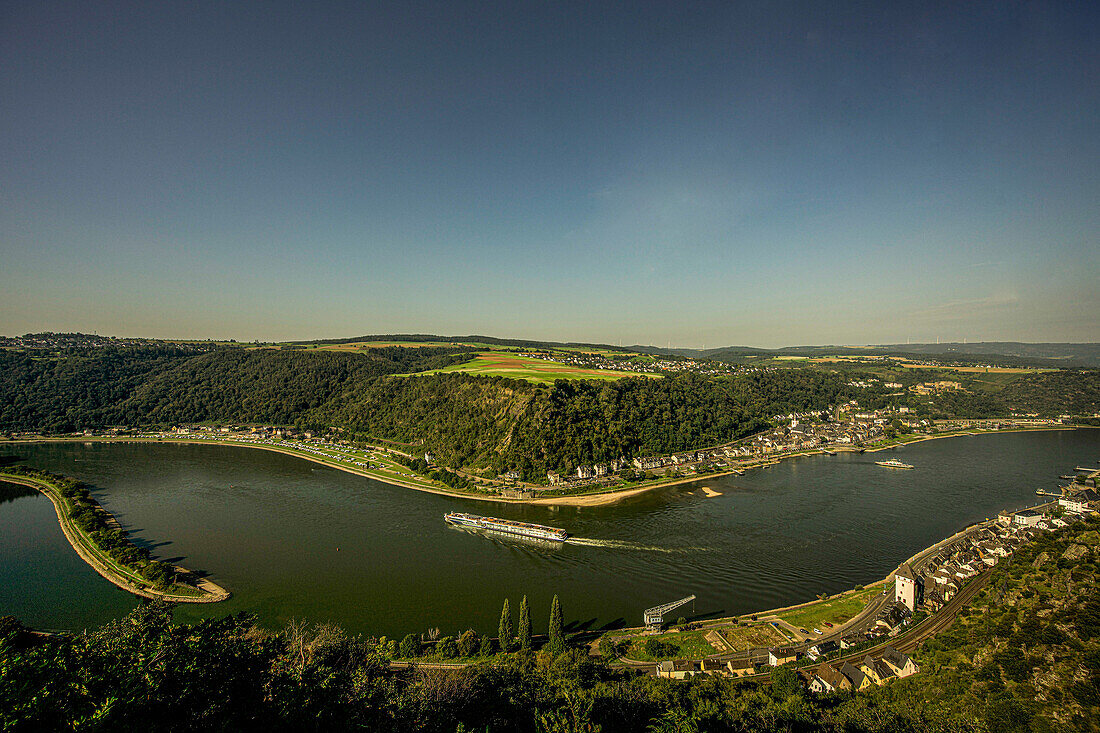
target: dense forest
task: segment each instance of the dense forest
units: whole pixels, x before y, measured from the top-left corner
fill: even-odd
[[[343,384],[380,375],[424,371],[467,359],[467,352],[457,348],[378,348],[364,354],[211,348],[197,354],[195,348],[159,345],[133,348],[110,347],[93,350],[72,350],[58,356],[0,350],[0,430],[62,432],[113,425],[150,425],[180,422],[222,421],[294,424],[303,411],[327,402]]]
[[[392,641],[348,635],[333,626],[292,626],[275,635],[262,631],[245,615],[172,626],[170,608],[151,603],[96,631],[44,638],[26,632],[14,618],[0,619],[0,728],[11,731],[72,730],[275,730],[468,731],[549,733],[823,731],[876,733],[1096,731],[1100,713],[1100,596],[1097,592],[1100,525],[1095,519],[1057,534],[1044,535],[998,566],[992,580],[948,631],[925,643],[915,655],[922,673],[877,689],[813,696],[788,668],[774,672],[769,684],[708,676],[674,682],[612,668],[583,648],[523,651],[458,670],[391,670]]]
[[[543,480],[547,471],[571,473],[577,466],[622,457],[668,453],[724,443],[762,429],[777,415],[821,409],[856,398],[864,410],[907,403],[919,414],[934,417],[988,417],[1018,412],[1092,414],[1100,410],[1100,372],[1081,370],[1022,375],[999,389],[950,392],[932,398],[894,397],[881,386],[859,389],[848,384],[861,373],[810,368],[751,370],[732,376],[705,377],[690,372],[614,381],[561,380],[551,385],[457,373],[415,375],[466,360],[470,352],[460,347],[385,347],[357,353],[217,347],[111,347],[45,355],[0,351],[0,430],[62,432],[110,426],[168,426],[181,423],[278,424],[324,431],[339,427],[346,436],[397,441],[434,453],[444,465],[487,471],[519,470],[527,480]],[[913,371],[905,381],[942,378],[942,372]]]

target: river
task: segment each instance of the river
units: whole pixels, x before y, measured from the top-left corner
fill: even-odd
[[[1059,475],[1100,460],[1100,429],[942,438],[875,454],[802,457],[747,473],[666,489],[607,507],[555,508],[487,503],[416,492],[275,453],[229,446],[103,443],[0,444],[0,456],[17,455],[32,466],[76,477],[90,484],[99,501],[158,556],[207,573],[235,595],[223,604],[181,607],[176,614],[182,621],[246,610],[273,629],[293,618],[335,622],[351,631],[397,636],[435,626],[450,634],[469,627],[494,633],[503,599],[510,597],[514,615],[523,594],[530,596],[535,631],[545,628],[551,597],[557,592],[574,627],[600,628],[609,624],[639,625],[643,608],[695,593],[695,615],[728,615],[793,604],[882,579],[905,557],[975,521],[1036,501],[1035,488],[1056,488]],[[47,498],[8,486],[0,487],[0,614],[12,614],[36,628],[93,628],[126,612],[137,600],[99,577],[68,547]],[[469,533],[446,526],[441,515],[453,509],[560,526],[580,540],[563,546],[538,546]],[[917,468],[892,471],[873,462],[895,456]],[[706,498],[700,485],[722,493]]]

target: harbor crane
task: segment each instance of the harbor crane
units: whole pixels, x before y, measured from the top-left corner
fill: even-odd
[[[693,594],[679,600],[667,603],[644,610],[644,620],[645,624],[648,629],[658,629],[663,623],[664,615],[686,604],[695,600],[696,596]]]

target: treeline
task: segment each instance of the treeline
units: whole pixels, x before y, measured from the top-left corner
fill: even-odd
[[[1019,412],[1052,415],[1060,414],[1091,415],[1100,412],[1100,370],[1061,371],[1026,375],[1011,382],[997,395],[1006,407]]]
[[[914,652],[921,673],[880,687],[816,696],[809,693],[793,669],[775,669],[769,683],[710,676],[674,681],[611,668],[584,648],[524,649],[522,630],[514,639],[506,608],[502,613],[503,638],[513,639],[518,652],[461,669],[390,669],[390,659],[419,653],[418,636],[403,642],[348,635],[335,626],[294,624],[274,636],[257,628],[246,614],[182,626],[170,624],[171,608],[159,603],[144,604],[126,617],[90,633],[44,638],[29,635],[13,618],[0,619],[0,728],[10,731],[89,730],[301,730],[454,733],[458,731],[600,733],[651,731],[655,733],[801,731],[809,733],[960,733],[1093,731],[1100,714],[1100,603],[1097,593],[1100,524],[1091,519],[1083,526],[1044,536],[997,566],[991,581],[953,626]],[[446,647],[472,652],[475,633],[449,638]]]
[[[454,348],[411,348],[387,347],[360,354],[333,352],[306,353],[291,351],[230,349],[196,357],[144,385],[119,407],[118,417],[123,424],[201,422],[259,423],[287,425],[304,424],[315,411],[315,423],[326,422],[323,416],[330,412],[335,398],[379,376],[440,368],[468,358],[468,353]]]

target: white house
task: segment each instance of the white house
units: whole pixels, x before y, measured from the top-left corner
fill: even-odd
[[[768,663],[771,666],[779,666],[791,662],[796,661],[797,657],[797,653],[790,649],[775,647],[769,648]]]
[[[1040,512],[1033,510],[1025,510],[1015,514],[1013,520],[1014,524],[1018,526],[1029,527],[1037,526],[1043,516]]]
[[[1090,490],[1086,490],[1069,497],[1063,497],[1058,500],[1058,504],[1067,511],[1080,514],[1088,512],[1090,508],[1089,504],[1091,500],[1095,501],[1096,494]]]
[[[915,611],[917,606],[920,602],[923,589],[921,584],[910,565],[906,562],[901,565],[895,573],[895,600],[904,604],[911,612]]]

